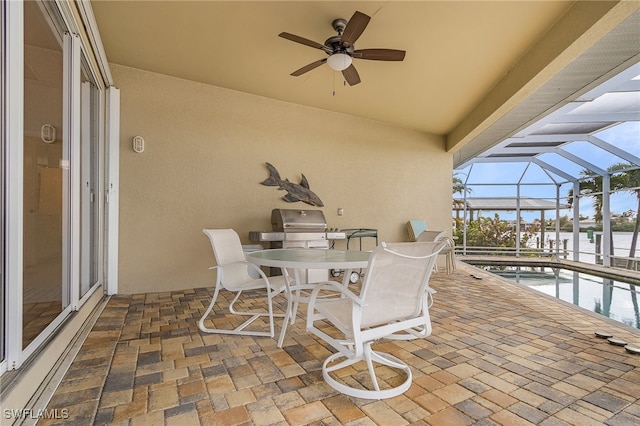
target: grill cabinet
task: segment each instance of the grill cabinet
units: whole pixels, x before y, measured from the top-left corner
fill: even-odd
[[[342,232],[327,232],[327,225],[324,213],[320,210],[273,209],[271,213],[272,232],[251,231],[248,238],[253,242],[268,242],[271,248],[302,248],[329,249],[329,240],[345,239],[346,235]],[[328,280],[328,270],[307,270],[306,282],[318,282]],[[272,268],[271,275],[280,274],[279,270]]]

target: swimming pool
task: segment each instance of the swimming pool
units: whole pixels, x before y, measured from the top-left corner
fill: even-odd
[[[632,327],[640,329],[640,286],[560,268],[509,266],[479,266],[485,270],[554,297],[608,317]]]

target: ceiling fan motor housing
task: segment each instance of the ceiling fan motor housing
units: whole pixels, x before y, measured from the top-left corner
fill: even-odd
[[[340,34],[336,36],[333,36],[327,39],[324,44],[331,50],[329,54],[342,53],[346,53],[352,55],[355,49],[353,45],[346,45],[342,43]]]

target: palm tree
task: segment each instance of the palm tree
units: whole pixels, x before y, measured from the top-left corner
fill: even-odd
[[[454,173],[452,180],[452,191],[454,195],[458,193],[469,194],[473,191],[467,187],[459,177],[457,177],[457,173]],[[456,211],[456,220],[459,220],[459,216],[460,212],[459,207],[463,205],[463,201],[458,199],[453,198],[453,205]]]
[[[624,169],[630,166],[626,164],[617,164],[611,167],[616,170],[624,170],[616,175],[615,184],[612,178],[612,188],[618,189],[635,194],[638,202],[636,213],[636,217],[629,255],[629,259],[627,262],[627,269],[632,269],[636,250],[636,246],[640,229],[640,169],[625,170]],[[632,301],[636,318],[636,327],[640,328],[640,312],[635,285],[629,284]]]
[[[453,176],[452,180],[453,184],[453,194],[466,192],[470,192],[470,189],[466,188],[464,184],[461,179],[457,177],[457,173],[454,173]]]
[[[638,202],[636,213],[636,218],[629,255],[629,258],[635,257],[636,246],[640,229],[640,169],[636,168],[632,165],[627,163],[618,163],[609,167],[607,171],[611,174],[610,185],[610,189],[612,190],[629,192],[636,195]],[[595,213],[594,217],[597,223],[602,223],[602,203],[603,181],[602,176],[593,176],[593,173],[588,170],[584,170],[579,173],[584,178],[580,183],[580,193],[584,195],[590,195],[594,197],[594,205]],[[568,195],[568,201],[571,206],[573,199],[573,190],[570,189]],[[631,268],[633,261],[630,258],[626,267]]]
[[[594,176],[590,170],[585,169],[580,172],[581,179],[580,182],[580,194],[594,197],[594,209],[595,211],[594,218],[597,224],[602,222],[602,204],[603,180],[601,175]],[[568,204],[572,207],[573,199],[573,189],[569,189],[568,194]]]
[[[635,195],[638,202],[636,210],[636,217],[629,255],[629,259],[626,267],[631,270],[632,264],[632,260],[635,256],[636,246],[638,239],[638,235],[640,231],[640,169],[637,168],[629,170],[630,164],[620,163],[614,165],[609,168],[609,172],[619,172],[612,175],[611,185],[612,189],[625,191]]]

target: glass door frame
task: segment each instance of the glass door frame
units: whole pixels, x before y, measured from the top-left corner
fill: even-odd
[[[43,10],[49,12],[49,19],[56,21],[50,16],[60,16],[60,22],[51,22],[63,39],[63,144],[68,150],[61,165],[64,170],[63,210],[68,211],[63,216],[63,260],[63,296],[66,291],[68,304],[56,318],[26,347],[22,348],[23,322],[24,235],[24,192],[24,86],[24,6],[22,2],[3,0],[1,4],[2,30],[2,120],[1,138],[4,151],[3,166],[5,190],[4,194],[4,220],[2,224],[4,232],[4,282],[0,283],[4,288],[4,359],[0,364],[0,375],[8,370],[17,369],[49,341],[74,310],[78,310],[104,283],[105,195],[105,158],[104,139],[106,112],[106,83],[101,66],[97,65],[100,71],[94,70],[95,62],[87,60],[89,70],[98,90],[98,175],[99,234],[98,248],[99,254],[98,281],[80,298],[80,223],[81,71],[81,54],[90,57],[92,50],[90,45],[94,40],[81,39],[71,6],[64,1],[39,2]]]
[[[82,292],[82,276],[78,284],[78,306],[76,310],[94,293],[105,280],[104,266],[105,238],[105,169],[105,125],[106,103],[105,90],[101,90],[97,76],[88,64],[85,54],[81,65],[90,81],[81,82],[81,112],[80,116],[81,124],[81,146],[82,166],[86,165],[91,156],[86,153],[90,143],[95,142],[95,148],[97,152],[96,170],[89,171],[96,177],[95,188],[95,205],[98,211],[96,221],[94,225],[97,229],[97,238],[92,249],[96,250],[97,267],[97,281],[91,282],[87,291]],[[81,226],[81,233],[80,238],[85,239],[84,232],[95,232],[90,226],[85,228]],[[84,206],[80,205],[79,220],[85,220],[83,211]],[[90,122],[94,117],[96,121],[96,128],[93,128]],[[78,247],[82,250],[86,245],[82,241]],[[80,181],[87,179],[85,174]],[[95,141],[91,138],[95,132]],[[81,256],[80,261],[85,257]]]
[[[6,371],[6,339],[5,341],[7,319],[6,310],[6,266],[5,262],[6,244],[5,232],[6,228],[5,213],[5,185],[6,177],[5,173],[6,141],[4,135],[0,135],[0,212],[0,240],[3,244],[0,248],[0,372]],[[2,78],[0,82],[0,129],[6,129],[6,114],[8,110],[7,105],[5,105],[6,79]],[[7,59],[5,53],[7,47],[5,43],[6,35],[4,31],[0,31],[0,75],[4,77],[7,73]],[[0,6],[0,28],[7,28],[6,10],[4,2]]]
[[[24,14],[22,2],[3,1],[4,20],[3,24],[4,32],[3,36],[4,94],[3,103],[5,118],[2,139],[6,155],[4,159],[6,208],[5,213],[5,279],[5,289],[5,363],[2,370],[17,368],[21,363],[22,346],[23,252],[23,148],[24,118],[23,114],[24,102],[24,39],[23,28]],[[20,318],[18,325],[13,319]],[[15,303],[7,303],[10,299]]]

